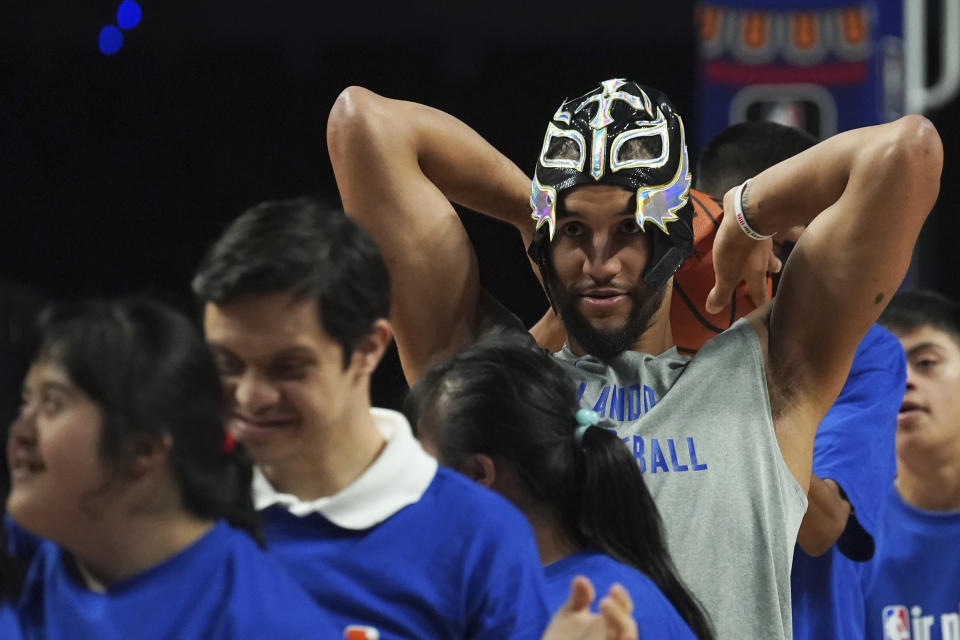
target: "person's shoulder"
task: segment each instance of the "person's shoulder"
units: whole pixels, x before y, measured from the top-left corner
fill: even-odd
[[[769,334],[769,318],[771,303],[767,303],[734,322],[730,327],[705,342],[700,350],[692,357],[692,361],[701,364],[710,361],[728,351],[741,352],[746,348],[754,346],[759,347],[759,356],[764,351]]]
[[[0,600],[0,638],[7,640],[18,640],[23,637],[18,617],[11,603]]]
[[[431,514],[438,513],[443,517],[431,518],[431,526],[436,535],[454,534],[468,532],[470,539],[476,543],[485,540],[490,544],[512,546],[522,540],[524,545],[533,535],[526,517],[506,498],[453,470],[442,466],[437,469],[436,476],[420,502]]]
[[[634,567],[619,561],[611,556],[598,550],[590,549],[571,554],[543,568],[549,578],[567,583],[574,575],[587,575],[598,589],[605,589],[614,582],[619,582],[627,588],[635,603],[645,600],[652,594],[660,594],[659,590],[651,578]]]
[[[222,574],[231,577],[224,583],[229,585],[229,594],[224,594],[224,605],[219,627],[224,631],[224,638],[247,638],[272,637],[285,638],[328,637],[320,631],[335,632],[329,620],[300,584],[245,533],[222,523],[217,526],[212,539],[224,552],[227,558],[221,569]]]
[[[618,583],[626,588],[634,604],[634,614],[641,631],[641,637],[655,633],[657,638],[693,638],[692,634],[672,603],[649,576],[636,568],[597,550],[588,550],[573,554],[544,568],[552,587],[558,590],[568,584],[574,575],[585,575],[591,580],[598,593],[606,593],[613,583]]]
[[[506,498],[459,473],[449,468],[441,466],[437,470],[436,475],[425,495],[429,494],[436,500],[447,506],[452,511],[466,514],[475,513],[477,509],[486,509],[493,513],[503,514],[507,517],[513,519],[523,516]]]
[[[652,599],[658,601],[665,598],[660,590],[649,576],[636,568],[617,560],[606,554],[595,552],[584,558],[580,568],[588,575],[592,572],[606,574],[608,583],[618,582],[624,585],[630,593],[635,603],[648,602]]]
[[[905,357],[902,346],[899,340],[894,334],[884,327],[875,323],[869,329],[859,344],[854,357],[854,370],[859,365],[878,363],[882,366],[903,361]]]
[[[52,544],[22,528],[9,514],[4,514],[2,524],[6,541],[6,551],[11,555],[26,561],[29,561],[45,543],[52,546]]]

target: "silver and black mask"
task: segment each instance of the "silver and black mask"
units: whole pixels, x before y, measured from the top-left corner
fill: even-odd
[[[692,212],[688,200],[691,178],[682,120],[666,96],[659,91],[620,78],[600,82],[599,87],[577,98],[563,102],[548,125],[536,167],[530,200],[536,231],[529,253],[543,267],[545,244],[552,240],[556,229],[556,210],[559,197],[567,190],[580,185],[615,183],[635,193],[636,221],[644,232],[653,234],[653,253],[644,273],[644,282],[653,289],[661,287],[692,252]]]

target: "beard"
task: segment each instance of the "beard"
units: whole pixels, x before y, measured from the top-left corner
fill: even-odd
[[[630,349],[651,324],[653,317],[661,307],[667,288],[667,282],[642,300],[637,290],[629,292],[630,308],[626,321],[619,327],[612,329],[597,329],[576,307],[579,297],[560,287],[554,278],[551,293],[555,299],[559,314],[569,336],[588,354],[603,360],[608,360]]]

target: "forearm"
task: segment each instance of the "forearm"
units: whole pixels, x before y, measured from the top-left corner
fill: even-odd
[[[934,126],[921,116],[909,116],[893,123],[842,133],[752,178],[749,205],[761,233],[809,223],[785,266],[771,317],[770,359],[791,373],[787,386],[813,394],[826,410],[843,383],[857,344],[899,286],[908,266],[918,233],[938,194],[943,149]],[[741,243],[745,235],[733,233]]]
[[[836,543],[845,528],[851,512],[850,503],[843,498],[837,485],[831,479],[822,479],[812,474],[808,494],[808,508],[799,528],[797,543],[808,555],[817,556],[824,554]]]
[[[358,87],[350,87],[339,96],[331,111],[328,126],[328,142],[335,169],[352,158],[360,162],[405,163],[412,170],[419,171],[443,193],[449,200],[523,228],[530,228],[529,191],[530,180],[518,167],[463,122],[441,111],[421,104],[385,98]]]
[[[903,218],[903,212],[918,214],[900,222],[914,222],[917,228],[935,201],[942,159],[942,146],[934,127],[921,116],[909,116],[892,123],[844,132],[768,169],[749,181],[742,197],[744,212],[757,232],[768,234],[784,230],[792,226],[809,224],[816,216],[848,194],[864,205],[887,202],[893,197],[908,203],[907,211],[893,207],[879,207],[862,213],[870,216]],[[873,220],[882,225],[885,220]]]

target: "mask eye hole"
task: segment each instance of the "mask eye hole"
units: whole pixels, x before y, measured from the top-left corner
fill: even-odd
[[[645,136],[630,139],[625,141],[623,145],[618,149],[616,160],[619,164],[626,164],[632,162],[656,159],[660,157],[663,151],[663,142],[660,136]]]
[[[553,161],[563,160],[579,162],[582,152],[577,142],[571,138],[565,137],[553,137],[549,142],[547,150],[545,154],[545,159]]]
[[[655,121],[640,128],[624,131],[615,138],[611,146],[611,169],[615,172],[622,169],[647,167],[658,168],[665,165],[669,161],[670,151],[667,126],[665,120],[661,117]]]
[[[546,134],[540,156],[540,163],[543,167],[575,169],[582,172],[585,161],[585,144],[582,134],[572,129],[560,129],[551,123]]]

